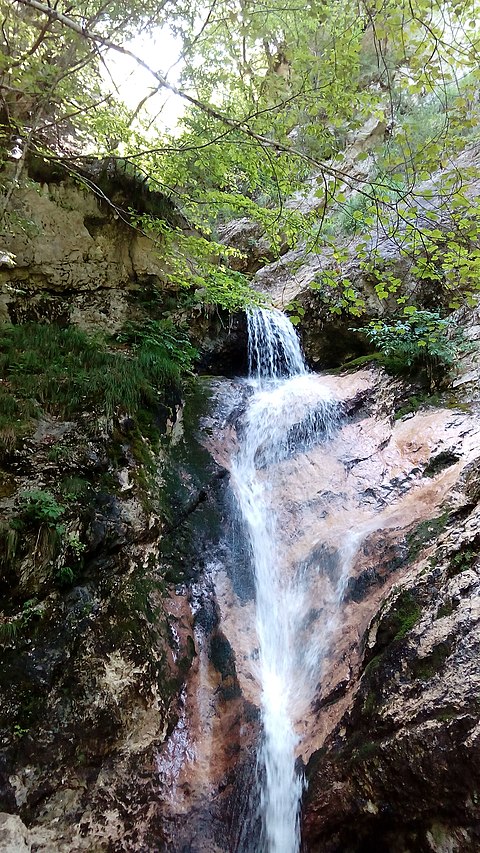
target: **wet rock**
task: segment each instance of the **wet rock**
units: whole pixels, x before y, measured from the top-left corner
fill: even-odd
[[[67,489],[75,475],[81,492],[68,498],[68,531],[74,518],[80,553],[69,552],[71,576],[56,575],[54,560],[44,563],[35,558],[39,530],[31,528],[22,537],[24,548],[15,559],[28,558],[32,584],[42,574],[33,599],[29,584],[22,590],[5,574],[0,626],[1,710],[0,792],[4,809],[17,813],[31,826],[30,841],[38,851],[138,849],[162,848],[163,831],[157,804],[162,801],[155,757],[178,721],[185,681],[197,657],[194,638],[194,614],[188,589],[175,589],[167,579],[177,572],[178,542],[183,541],[184,575],[198,575],[210,559],[212,535],[218,536],[215,504],[222,489],[222,470],[197,442],[198,419],[209,393],[204,390],[184,415],[183,430],[172,438],[172,453],[159,455],[150,481],[137,480],[139,465],[131,446],[136,433],[123,419],[113,440],[110,432],[87,437],[81,425],[40,424],[37,439],[23,449],[25,464],[14,463],[14,492],[34,487],[57,489],[67,473]],[[239,699],[233,671],[217,674],[221,708]],[[120,463],[128,473],[133,488],[122,492],[114,473]],[[49,455],[51,444],[42,440],[51,435],[63,451],[58,461]],[[0,513],[13,512],[17,505],[9,496],[0,499]],[[207,644],[217,625],[202,621]],[[240,724],[241,714],[237,711],[225,728]],[[65,534],[62,528],[58,534],[61,546]],[[202,541],[206,554],[197,554]],[[163,487],[168,478],[173,491]],[[206,593],[205,610],[211,607]]]
[[[338,700],[339,718],[320,751],[313,753],[306,770],[310,781],[305,810],[306,850],[358,852],[378,848],[393,853],[401,848],[413,851],[445,849],[472,852],[478,847],[478,807],[473,793],[478,787],[478,655],[479,583],[477,538],[478,508],[468,503],[466,511],[458,514],[446,514],[440,528],[418,525],[410,541],[410,559],[403,563],[404,582],[397,582],[364,632],[359,670],[350,672],[350,698],[343,708]],[[349,829],[355,824],[355,836]]]

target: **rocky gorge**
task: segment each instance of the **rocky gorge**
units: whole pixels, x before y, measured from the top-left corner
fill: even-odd
[[[92,428],[93,412],[86,408],[68,419],[48,412],[35,416],[18,444],[5,444],[1,459],[0,510],[2,519],[1,720],[2,733],[0,847],[8,851],[258,851],[259,826],[254,779],[262,726],[254,584],[246,534],[233,508],[232,473],[251,394],[245,379],[247,351],[245,318],[204,313],[179,297],[146,237],[130,232],[106,206],[67,180],[40,182],[32,179],[17,204],[22,224],[5,249],[16,256],[15,268],[6,259],[0,274],[2,320],[16,325],[38,322],[116,335],[127,321],[137,322],[178,302],[174,318],[188,322],[205,375],[190,380],[188,392],[170,386],[153,416],[159,439],[147,423],[120,406]],[[328,853],[385,850],[394,853],[471,853],[479,849],[479,731],[478,684],[480,429],[478,390],[480,320],[476,308],[460,309],[455,317],[469,341],[449,380],[434,389],[421,388],[415,379],[393,376],[368,357],[360,367],[341,366],[345,357],[366,353],[347,316],[327,316],[301,278],[285,293],[286,257],[257,271],[258,284],[281,306],[300,298],[308,309],[300,326],[308,361],[319,371],[312,379],[336,399],[341,415],[329,439],[302,443],[303,411],[292,403],[285,451],[274,460],[275,478],[271,493],[282,529],[281,566],[286,578],[300,571],[309,591],[301,609],[299,644],[312,638],[322,646],[311,694],[295,716],[296,766],[306,777],[301,816],[303,849]],[[342,598],[333,615],[333,590],[342,574]],[[54,496],[49,518],[38,492]],[[267,466],[257,457],[260,481]]]

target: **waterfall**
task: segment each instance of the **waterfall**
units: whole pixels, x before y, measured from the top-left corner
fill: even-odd
[[[284,314],[277,310],[258,309],[248,312],[248,351],[249,375],[255,376],[257,380],[278,378],[284,375],[289,376],[306,374],[306,369],[298,337],[292,324]]]
[[[242,520],[248,535],[255,580],[256,600],[256,628],[258,643],[258,678],[261,688],[263,740],[258,759],[259,797],[264,836],[254,849],[259,853],[298,853],[300,846],[299,813],[304,778],[296,768],[295,753],[298,741],[295,723],[311,700],[320,665],[344,589],[353,552],[351,540],[345,547],[341,569],[336,579],[322,637],[308,636],[307,616],[311,605],[308,582],[309,570],[305,565],[288,563],[282,517],[272,499],[273,490],[281,486],[284,467],[298,450],[330,440],[339,421],[339,405],[318,378],[307,371],[296,332],[286,317],[280,311],[260,309],[249,313],[249,355],[251,395],[239,435],[240,446],[232,465],[232,482]]]

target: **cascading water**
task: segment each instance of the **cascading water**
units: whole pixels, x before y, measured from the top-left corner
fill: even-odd
[[[322,637],[308,637],[305,619],[311,605],[307,571],[300,565],[289,565],[286,556],[287,545],[282,537],[282,518],[272,499],[272,492],[281,484],[283,464],[298,451],[331,438],[339,419],[339,406],[317,377],[307,372],[294,328],[282,312],[259,309],[249,314],[249,361],[252,393],[241,431],[240,446],[232,466],[232,483],[249,540],[256,586],[256,627],[258,642],[258,677],[262,693],[263,743],[258,757],[263,837],[255,847],[256,853],[298,853],[300,845],[299,812],[303,780],[295,765],[295,752],[298,741],[295,724],[311,697],[318,675],[320,661],[342,597],[354,549],[351,541],[340,556],[341,568],[335,582]]]
[[[249,311],[248,318],[248,351],[249,373],[259,381],[283,377],[306,374],[306,369],[298,338],[291,322],[282,312],[263,309]]]

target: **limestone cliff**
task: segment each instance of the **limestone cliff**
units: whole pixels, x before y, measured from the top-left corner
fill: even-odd
[[[192,293],[178,284],[170,263],[168,249],[131,224],[131,213],[148,213],[162,220],[166,227],[176,228],[187,234],[192,233],[191,227],[168,196],[149,190],[108,161],[95,162],[72,175],[34,161],[13,198],[6,228],[1,237],[0,254],[0,321],[18,323],[37,321],[74,325],[89,332],[116,334],[128,323],[168,314],[178,323],[188,326],[191,337],[201,350],[201,366],[234,372],[245,368],[245,328],[241,317],[228,318],[222,310],[209,309],[192,299]]]

